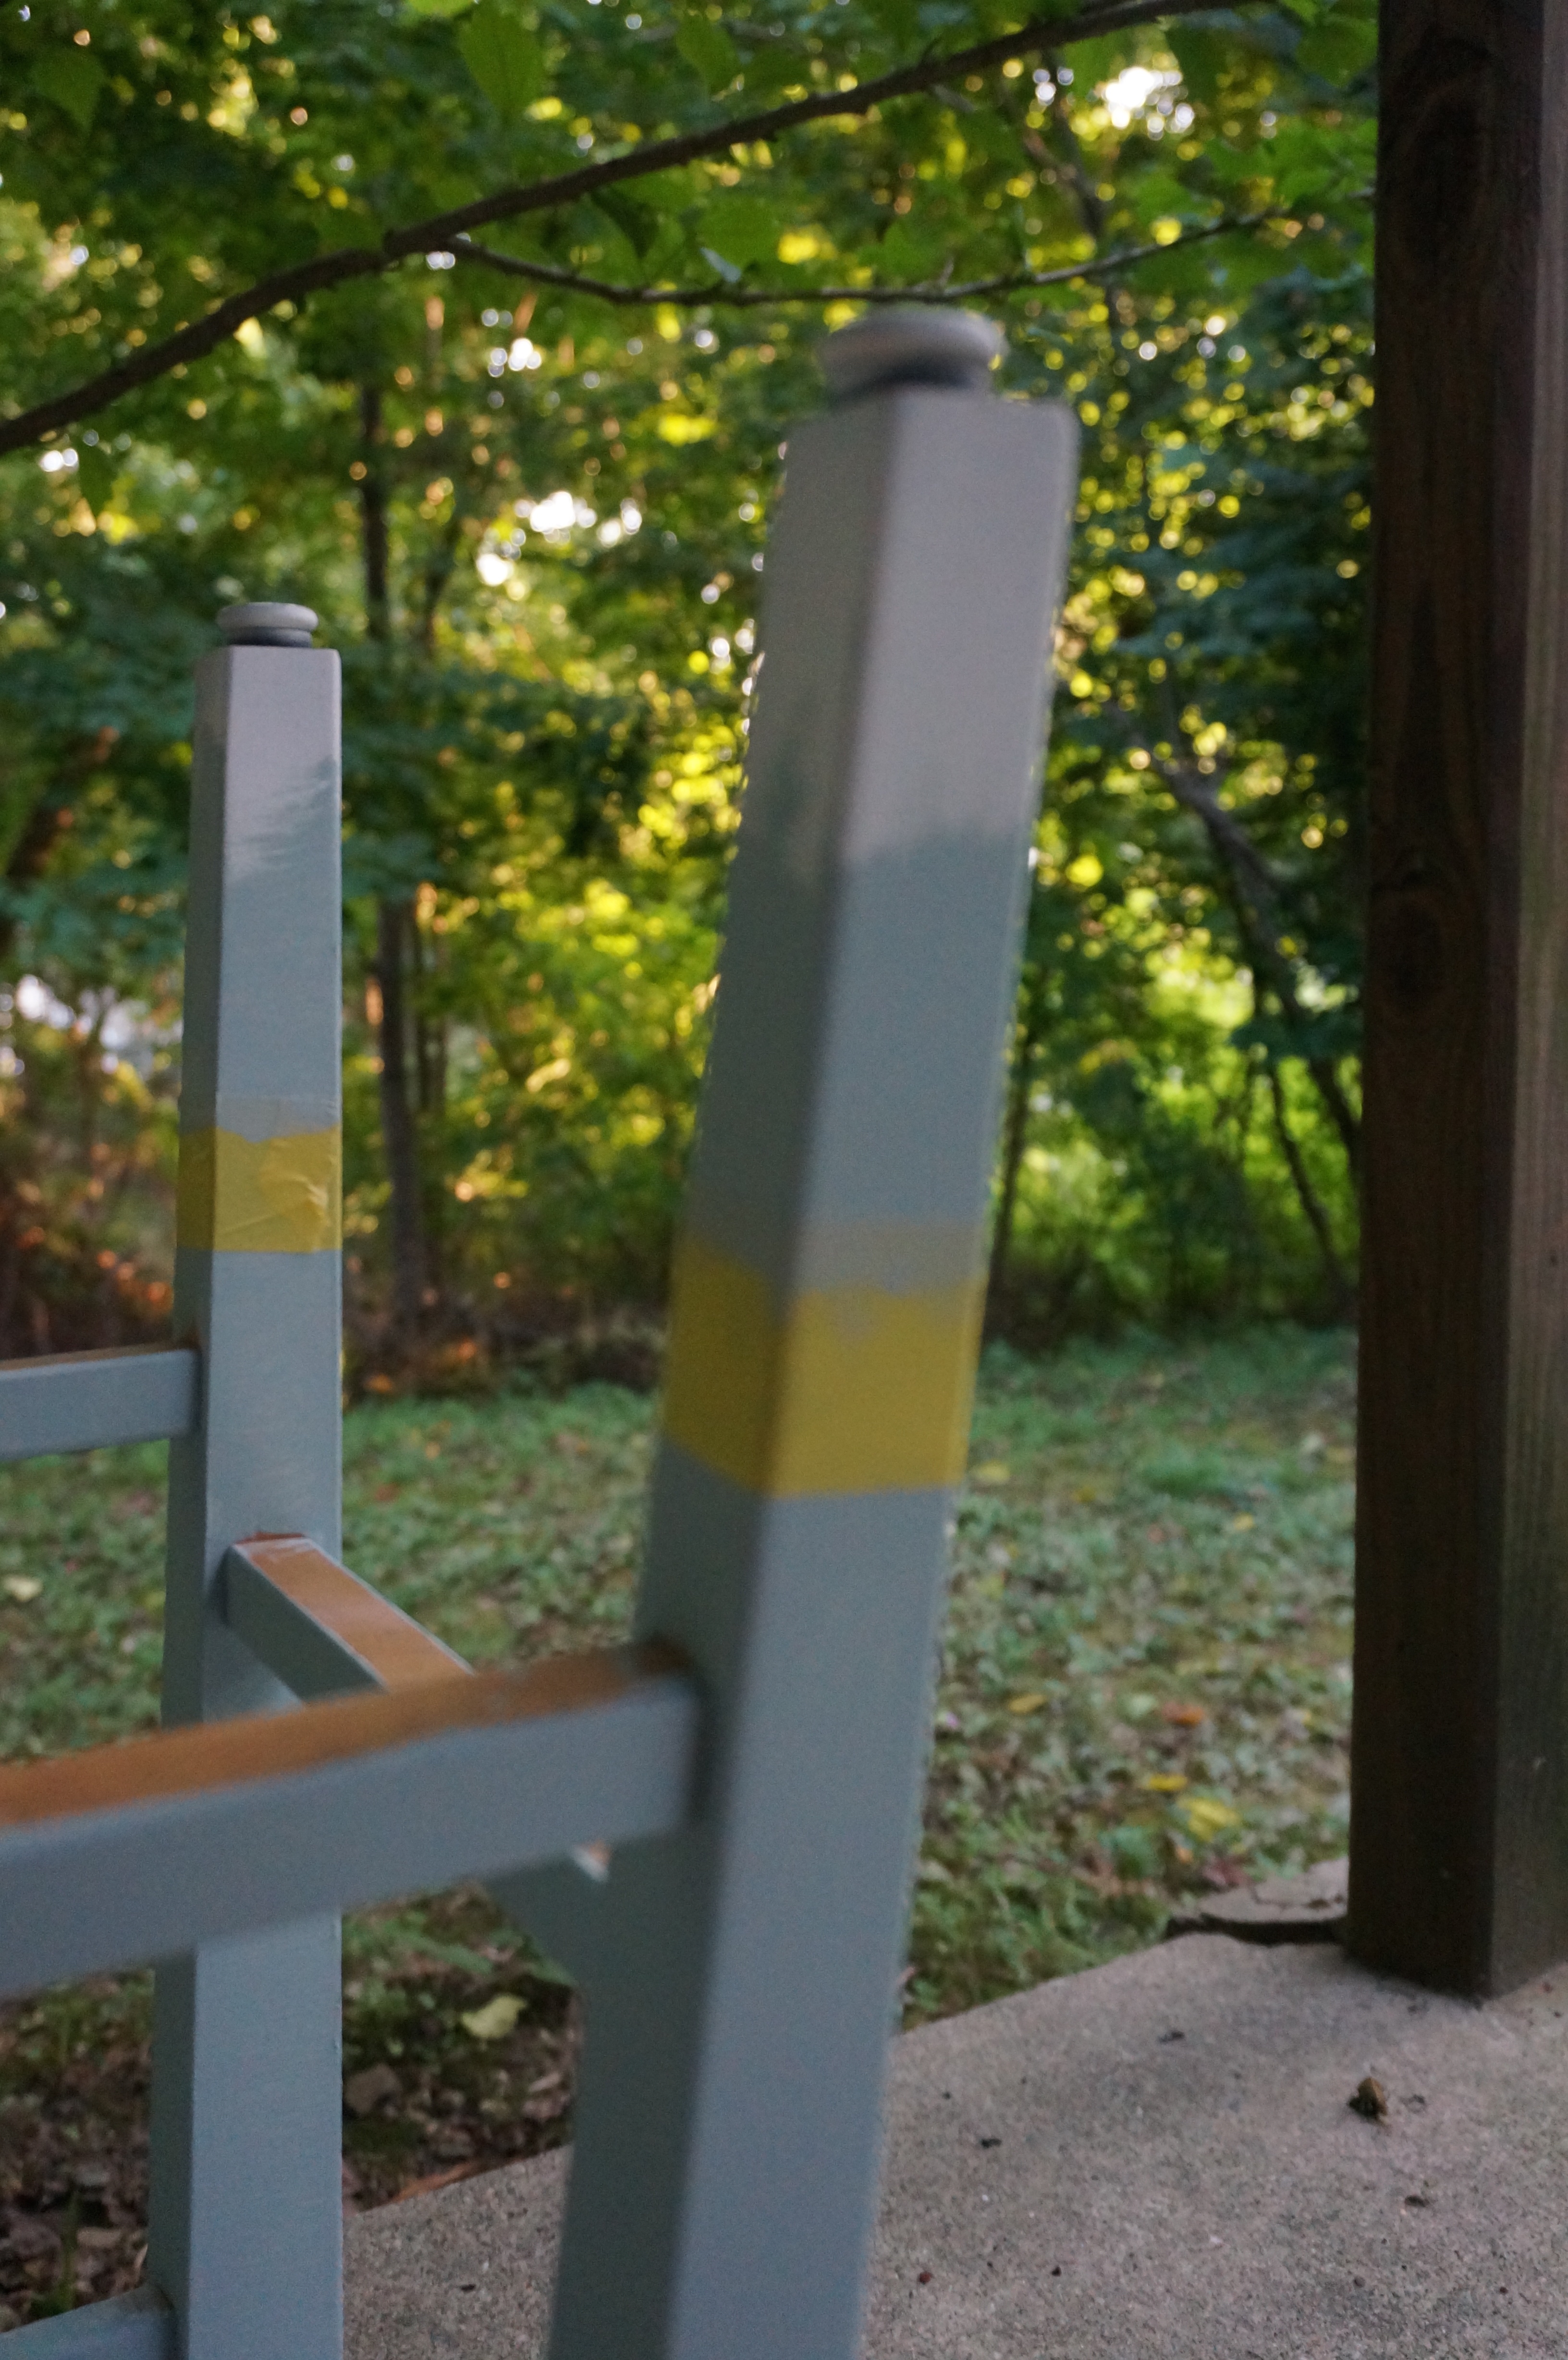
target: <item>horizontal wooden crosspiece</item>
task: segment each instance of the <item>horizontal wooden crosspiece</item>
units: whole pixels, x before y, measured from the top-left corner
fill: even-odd
[[[615,1649],[566,1656],[530,1666],[454,1677],[452,1670],[391,1693],[334,1699],[293,1712],[256,1715],[168,1731],[46,1761],[0,1766],[0,1830],[78,1815],[103,1812],[283,1778],[424,1739],[512,1721],[568,1715],[615,1704],[637,1693],[640,1683],[676,1669],[668,1651],[642,1651],[637,1658]]]
[[[222,1579],[226,1622],[277,1676],[303,1699],[360,1689],[399,1690],[427,1683],[469,1676],[471,1667],[429,1632],[312,1542],[300,1535],[256,1535],[235,1546],[226,1554]]]
[[[0,1361],[0,1461],[182,1436],[192,1430],[198,1419],[201,1372],[199,1353],[186,1345],[119,1348]]]
[[[699,1739],[699,1698],[673,1651],[659,1646],[580,1654],[527,1666],[467,1674],[430,1640],[436,1676],[381,1693],[340,1696],[289,1710],[183,1727],[51,1761],[0,1768],[0,1993],[144,1961],[204,1942],[565,1857],[578,1846],[673,1832],[691,1818]]]

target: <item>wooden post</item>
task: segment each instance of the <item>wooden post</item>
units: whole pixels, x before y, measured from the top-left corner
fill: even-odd
[[[1350,1913],[1351,1948],[1365,1961],[1458,1993],[1501,1993],[1568,1950],[1568,0],[1384,0],[1378,268],[1377,557],[1367,1060],[1366,1250]]]
[[[588,2028],[550,2353],[553,2360],[842,2360],[859,2351],[862,2287],[874,2223],[883,2078],[916,1844],[953,1487],[963,1471],[982,1302],[987,1187],[1039,781],[1042,689],[1076,476],[1072,412],[996,399],[986,389],[995,333],[961,313],[873,315],[822,348],[834,405],[790,435],[788,491],[768,554],[764,672],[731,894],[720,1006],[681,1238],[638,1629],[676,1643],[697,1669],[711,1714],[699,1820],[670,1842],[614,1851],[584,1983]]]
[[[202,659],[197,673],[174,1309],[176,1335],[201,1349],[200,1426],[171,1446],[163,1706],[169,1726],[291,1706],[294,1699],[226,1627],[219,1572],[230,1545],[259,1531],[299,1531],[335,1554],[341,1517],[341,926],[338,657],[310,648],[311,611],[272,603],[227,608],[219,619],[230,644]],[[148,2275],[175,2310],[180,2360],[336,2360],[342,2350],[340,1940],[336,1918],[325,1917],[164,1959],[155,1981]]]

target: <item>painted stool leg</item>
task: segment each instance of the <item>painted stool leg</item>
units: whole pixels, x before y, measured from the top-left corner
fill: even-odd
[[[223,617],[233,643],[198,668],[177,1251],[175,1332],[201,1343],[204,1389],[198,1431],[171,1446],[164,1717],[169,1724],[290,1705],[293,1700],[221,1624],[212,1589],[227,1546],[257,1530],[299,1530],[337,1553],[341,1513],[341,962],[339,664],[335,655],[309,647],[314,617],[297,608],[251,607]],[[150,2276],[175,2307],[182,2360],[335,2360],[342,2349],[340,1940],[335,1918],[208,1947],[160,1967],[156,1974]]]
[[[984,388],[988,334],[977,322],[880,321],[828,345],[831,375],[855,396],[791,437],[784,508],[769,560],[763,675],[686,1229],[678,1253],[671,1350],[639,1625],[688,1649],[709,1692],[714,1731],[702,1822],[674,1841],[617,1851],[604,1899],[612,1920],[587,1975],[587,2041],[551,2355],[562,2360],[849,2360],[856,2346],[877,2188],[880,2097],[915,1844],[953,1488],[963,1469],[981,1306],[985,1212],[1038,780],[1044,679],[1075,479],[1071,414],[994,399]]]

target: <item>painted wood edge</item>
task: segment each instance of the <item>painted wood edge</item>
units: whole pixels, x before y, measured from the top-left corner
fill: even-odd
[[[9,2348],[5,2360],[176,2360],[177,2333],[174,2312],[156,2289],[143,2289],[12,2330],[1,2339]]]
[[[200,1403],[200,1355],[189,1345],[119,1349],[0,1362],[0,1461],[180,1437],[196,1429]]]
[[[0,1829],[14,1829],[293,1775],[450,1732],[517,1721],[560,1717],[618,1703],[682,1667],[672,1650],[593,1651],[459,1678],[447,1675],[397,1692],[334,1699],[278,1714],[249,1715],[166,1732],[44,1762],[0,1766]]]
[[[501,1912],[584,1986],[591,1985],[601,1967],[614,1922],[609,1905],[612,1890],[614,1852],[602,1845],[578,1848],[564,1859],[489,1879],[485,1887]]]
[[[414,1620],[304,1535],[259,1534],[230,1547],[223,1563],[222,1591],[225,1621],[247,1646],[303,1700],[360,1689],[397,1692],[433,1681],[471,1677],[471,1666]]]
[[[702,1708],[690,1680],[669,1673],[623,1685],[585,1709],[447,1726],[399,1744],[321,1762],[295,1775],[199,1787],[0,1830],[0,1996],[20,1994],[86,1974],[114,1971],[473,1879],[484,1882],[568,1855],[599,1838],[634,1847],[688,1827],[698,1801]],[[284,1726],[316,1715],[397,1701],[380,1698],[283,1712]],[[442,1683],[445,1699],[471,1697],[479,1678]]]

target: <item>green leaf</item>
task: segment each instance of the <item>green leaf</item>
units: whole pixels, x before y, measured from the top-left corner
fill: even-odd
[[[745,62],[745,87],[747,103],[757,106],[794,86],[804,87],[809,81],[809,71],[797,47],[783,39],[754,51]]]
[[[1305,72],[1318,76],[1338,86],[1350,81],[1372,65],[1377,54],[1377,27],[1375,19],[1365,16],[1356,17],[1341,9],[1304,34],[1297,49],[1297,65]]]
[[[781,228],[775,206],[761,197],[725,192],[711,201],[702,214],[700,228],[702,240],[733,265],[742,268],[750,264],[772,261]]]
[[[1192,191],[1171,172],[1156,169],[1141,176],[1133,186],[1131,192],[1138,222],[1144,230],[1160,219],[1169,217],[1186,219],[1196,210]]]
[[[458,48],[470,74],[505,123],[515,123],[544,91],[546,81],[545,59],[539,39],[499,0],[479,0],[458,37]]]
[[[673,169],[648,176],[637,183],[637,202],[659,214],[673,215],[683,212],[702,191],[702,184],[691,170]]]
[[[407,0],[412,13],[419,16],[441,17],[454,16],[472,5],[472,0]]]
[[[645,257],[659,233],[660,224],[654,212],[627,191],[611,188],[598,191],[593,201],[597,210],[613,223],[627,241],[639,260]]]
[[[77,485],[81,493],[95,514],[107,504],[112,495],[116,467],[111,455],[101,444],[80,447],[78,453]]]
[[[31,73],[32,85],[57,104],[85,132],[91,125],[104,78],[103,67],[84,49],[71,45],[46,52],[34,62]]]
[[[740,71],[740,56],[722,25],[695,13],[685,17],[677,35],[676,46],[681,57],[697,71],[712,96],[728,88]]]
[[[1083,93],[1113,79],[1130,60],[1126,37],[1112,34],[1078,42],[1073,45],[1072,58],[1075,91]]]
[[[902,47],[912,47],[919,39],[920,26],[918,0],[869,0],[870,13],[881,27]]]
[[[1327,201],[1344,176],[1344,143],[1313,125],[1288,118],[1266,151],[1273,169],[1275,201],[1293,208],[1307,200]]]
[[[512,2033],[526,2004],[515,1994],[499,1994],[480,2007],[464,2013],[460,2017],[461,2026],[474,2038],[487,2042],[505,2038]]]
[[[934,274],[951,245],[950,234],[941,222],[928,223],[916,216],[895,219],[881,245],[882,265],[888,279],[903,284],[919,282]]]
[[[1191,98],[1202,106],[1212,107],[1217,103],[1220,75],[1231,60],[1232,52],[1219,36],[1210,30],[1189,27],[1173,26],[1166,36],[1181,70],[1184,85]]]

